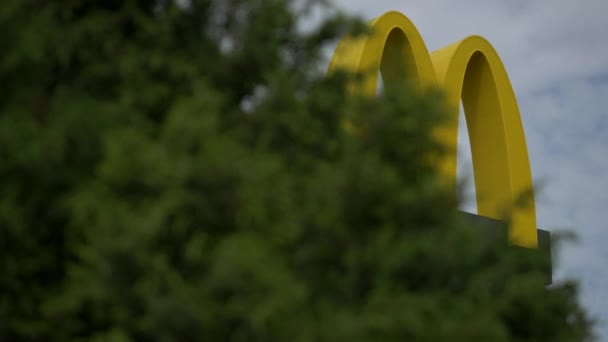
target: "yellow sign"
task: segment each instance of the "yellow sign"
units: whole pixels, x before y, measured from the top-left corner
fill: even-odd
[[[424,42],[416,28],[408,18],[397,12],[389,12],[371,21],[372,34],[357,38],[346,37],[339,44],[329,66],[329,73],[340,68],[360,72],[371,70],[380,70],[385,82],[405,67],[412,71],[414,78],[421,87],[436,85],[440,86],[446,91],[451,113],[455,118],[447,129],[437,133],[442,142],[457,150],[458,117],[461,98],[464,107],[471,147],[478,209],[479,215],[500,219],[506,206],[516,202],[520,194],[532,191],[533,184],[524,132],[516,99],[506,71],[497,53],[488,41],[478,36],[472,36],[429,54]],[[534,200],[529,205],[511,212],[512,223],[509,232],[509,240],[516,245],[533,248],[538,246]],[[456,183],[456,153],[441,162],[439,167]],[[376,95],[378,74],[367,74],[363,84],[363,91],[369,95]]]

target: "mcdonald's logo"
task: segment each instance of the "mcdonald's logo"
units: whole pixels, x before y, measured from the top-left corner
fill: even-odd
[[[471,36],[429,54],[426,45],[413,23],[403,13],[389,12],[370,22],[372,33],[361,37],[346,37],[340,41],[330,63],[328,72],[343,69],[362,73],[368,70],[380,70],[385,83],[391,81],[405,66],[420,87],[439,85],[446,92],[450,113],[455,119],[447,128],[442,128],[438,135],[442,142],[456,151],[460,102],[462,100],[468,129],[471,148],[478,209],[478,215],[501,220],[505,206],[515,203],[520,195],[533,189],[531,172],[524,132],[516,99],[507,73],[496,51],[488,41],[478,36]],[[538,248],[538,235],[533,193],[531,205],[513,210],[509,230],[509,239],[512,244],[523,247]],[[439,168],[456,184],[456,153],[440,161]],[[366,73],[361,87],[366,95],[375,95],[377,90],[378,73]]]

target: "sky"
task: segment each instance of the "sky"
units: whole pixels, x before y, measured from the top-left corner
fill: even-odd
[[[407,16],[418,29],[429,50],[433,51],[471,35],[481,35],[490,41],[499,54],[509,75],[519,104],[526,137],[534,182],[539,186],[536,196],[538,227],[555,233],[566,230],[573,232],[578,236],[578,241],[560,246],[554,261],[554,282],[576,277],[581,287],[580,299],[586,309],[599,321],[596,331],[602,341],[608,341],[608,226],[608,126],[608,21],[605,17],[608,12],[608,0],[459,0],[336,0],[336,4],[349,13],[359,15],[370,20],[390,10],[396,10]],[[465,124],[461,114],[461,125],[459,133],[459,176],[472,176],[471,156]],[[475,212],[475,204],[473,200],[464,207],[468,211]],[[471,181],[467,193],[474,194],[474,189]]]

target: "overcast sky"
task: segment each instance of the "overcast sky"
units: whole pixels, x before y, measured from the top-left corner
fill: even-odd
[[[596,329],[604,341],[608,341],[608,201],[608,22],[608,0],[602,0],[408,0],[337,0],[337,5],[351,13],[359,14],[370,20],[389,10],[396,10],[406,15],[415,24],[431,52],[470,35],[481,35],[489,40],[501,56],[511,80],[519,103],[526,135],[534,181],[545,184],[537,198],[538,227],[555,232],[564,229],[574,231],[579,237],[579,243],[566,245],[560,250],[555,271],[555,280],[575,277],[580,279],[582,303],[599,319],[606,321]],[[471,174],[470,151],[465,128],[462,124],[459,136],[459,175]]]

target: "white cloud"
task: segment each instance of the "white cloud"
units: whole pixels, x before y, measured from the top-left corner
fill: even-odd
[[[519,102],[527,138],[534,179],[543,181],[546,185],[537,199],[537,213],[540,227],[555,231],[565,228],[572,229],[580,236],[580,244],[564,246],[556,271],[557,279],[573,276],[581,278],[583,304],[603,320],[608,321],[608,231],[608,112],[608,22],[605,18],[608,11],[608,2],[604,0],[583,0],[577,1],[555,0],[464,0],[458,1],[428,0],[393,1],[389,0],[339,0],[338,5],[352,13],[356,13],[370,19],[390,10],[400,11],[411,19],[432,51],[474,34],[486,37],[498,51],[507,69]],[[459,171],[466,174],[471,153],[463,153]],[[597,328],[603,339],[608,340],[608,324]],[[469,148],[466,140],[460,139],[460,148]]]

